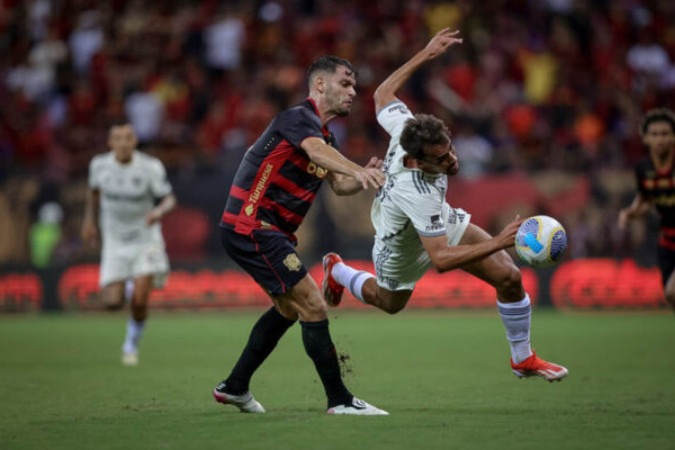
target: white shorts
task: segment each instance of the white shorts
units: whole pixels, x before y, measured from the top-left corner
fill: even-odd
[[[100,286],[104,287],[114,282],[127,280],[150,274],[154,275],[153,284],[154,288],[162,288],[166,283],[170,269],[168,257],[164,247],[161,243],[152,243],[143,245],[120,245],[104,248],[100,267]]]
[[[418,246],[400,251],[394,251],[383,242],[376,239],[371,253],[376,271],[376,278],[379,286],[390,291],[413,290],[416,284],[428,270],[432,261],[420,241]],[[449,247],[458,245],[470,222],[470,215],[466,214],[466,219],[455,224],[447,224],[446,228]]]

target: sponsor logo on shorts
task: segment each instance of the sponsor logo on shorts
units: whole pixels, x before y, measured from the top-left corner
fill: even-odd
[[[389,290],[393,291],[397,289],[400,283],[400,282],[394,279],[390,278],[384,278],[384,280],[386,283],[389,289]]]
[[[453,209],[451,209],[448,216],[448,223],[451,224],[456,224],[458,220],[458,216],[457,212]],[[461,222],[461,218],[459,218],[460,220]]]
[[[300,271],[302,264],[299,258],[296,253],[292,253],[288,255],[287,255],[283,262],[284,265],[291,271]]]

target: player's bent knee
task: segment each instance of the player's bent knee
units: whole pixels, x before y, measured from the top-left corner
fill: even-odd
[[[524,288],[522,284],[522,278],[520,270],[515,266],[509,266],[500,275],[494,287],[496,288],[498,298],[505,302],[516,302],[522,300],[524,293]]]
[[[320,301],[312,301],[308,300],[302,301],[298,301],[294,303],[294,308],[298,316],[301,321],[320,321],[327,318],[327,308],[325,302],[319,298]]]
[[[515,266],[509,265],[504,269],[500,275],[498,282],[498,289],[510,290],[519,289],[522,285],[522,276],[520,270]]]
[[[666,301],[672,305],[675,305],[675,292],[671,292],[667,291],[665,293],[665,297]]]
[[[399,312],[404,309],[405,305],[396,304],[394,305],[387,305],[383,307],[384,311],[391,315],[397,314]]]
[[[407,303],[407,300],[403,301],[394,299],[389,299],[379,302],[380,308],[387,313],[391,315],[397,314],[399,312],[404,309]]]

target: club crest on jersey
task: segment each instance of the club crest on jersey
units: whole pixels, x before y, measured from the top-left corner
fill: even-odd
[[[292,253],[287,255],[283,262],[284,265],[291,271],[300,271],[302,264],[299,258],[296,253]]]

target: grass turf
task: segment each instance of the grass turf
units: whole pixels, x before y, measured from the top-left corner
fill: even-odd
[[[389,417],[330,417],[324,414],[325,401],[320,383],[302,347],[298,325],[292,328],[254,378],[251,389],[268,410],[266,415],[247,415],[213,401],[210,390],[230,371],[259,312],[154,313],[148,324],[138,368],[121,367],[119,353],[126,320],[124,315],[71,314],[0,317],[0,449],[194,449],[223,448],[252,449],[483,449],[675,449],[675,325],[672,313],[574,314],[536,309],[533,321],[533,344],[542,357],[567,365],[571,375],[559,384],[537,379],[518,380],[510,372],[507,341],[495,312],[406,311],[393,317],[379,312],[330,311],[332,336],[345,360],[345,382],[356,395],[390,412]]]

